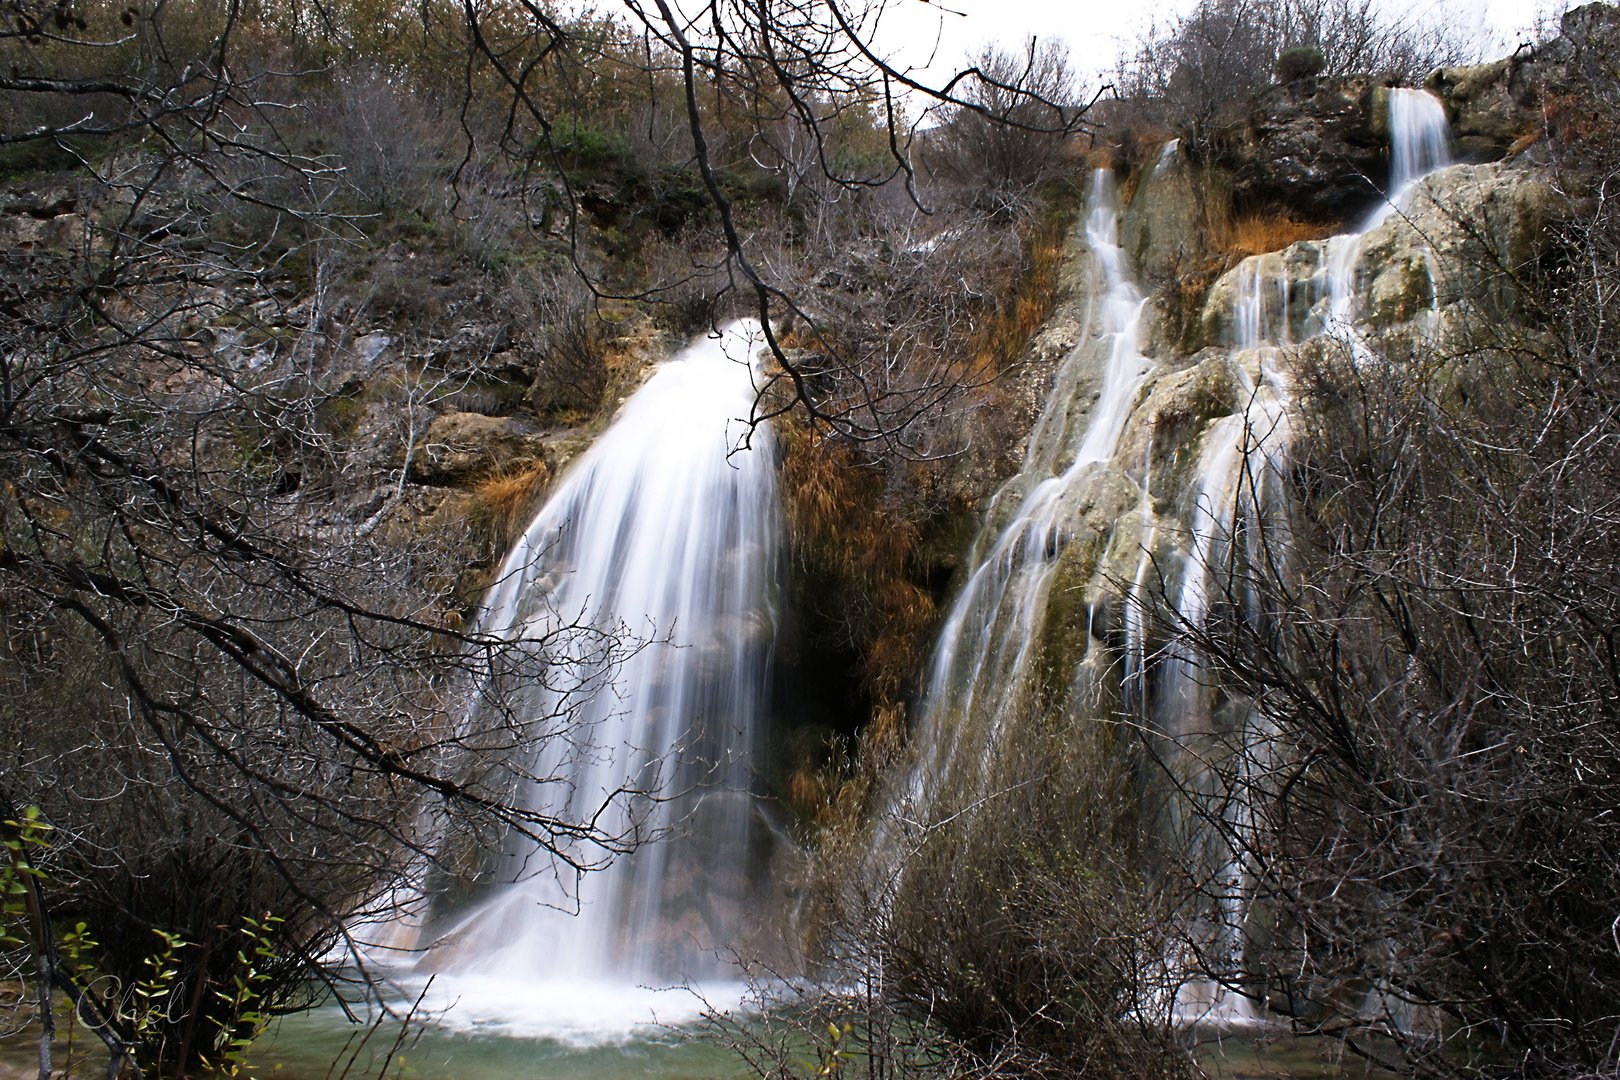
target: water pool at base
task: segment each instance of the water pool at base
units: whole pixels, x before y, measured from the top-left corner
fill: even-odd
[[[750,1074],[733,1053],[697,1036],[693,1025],[644,1025],[641,1029],[593,1045],[578,1038],[504,1034],[499,1031],[433,1025],[409,1034],[396,1049],[401,1029],[397,1022],[384,1022],[367,1037],[367,1027],[351,1022],[337,1006],[327,1006],[309,1013],[282,1019],[266,1032],[253,1052],[257,1076],[307,1080],[380,1080],[386,1073],[388,1080],[611,1080],[635,1078],[658,1080],[738,1080]]]

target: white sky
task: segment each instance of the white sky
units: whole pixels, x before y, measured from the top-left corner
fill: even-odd
[[[1113,0],[891,0],[876,39],[898,59],[921,68],[928,77],[936,80],[957,70],[965,56],[993,40],[1016,50],[1029,35],[1063,38],[1070,47],[1073,66],[1093,88],[1101,84],[1095,73],[1111,69],[1116,59],[1156,17],[1161,21],[1193,7],[1197,0],[1168,0],[1160,3]],[[1567,4],[1556,0],[1439,0],[1383,0],[1412,17],[1452,22],[1482,40],[1481,56],[1490,60],[1511,53],[1522,31],[1534,25],[1539,15],[1562,11]],[[942,7],[951,9],[958,14],[942,13]]]

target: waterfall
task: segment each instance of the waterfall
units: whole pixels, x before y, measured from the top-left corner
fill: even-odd
[[[1359,354],[1366,356],[1366,349],[1354,327],[1355,274],[1365,235],[1402,208],[1420,179],[1450,163],[1448,125],[1443,104],[1427,91],[1398,88],[1389,89],[1388,126],[1391,149],[1391,168],[1385,198],[1366,216],[1354,232],[1335,237],[1328,242],[1326,276],[1322,291],[1327,295],[1320,331],[1346,339]]]
[[[1061,556],[1072,538],[1075,501],[1088,474],[1112,458],[1151,363],[1139,351],[1138,334],[1146,301],[1133,282],[1118,240],[1119,206],[1111,171],[1094,171],[1084,234],[1104,283],[1095,335],[1087,332],[1059,368],[1055,389],[1032,434],[1021,471],[994,496],[992,521],[1005,506],[1015,506],[1009,521],[996,532],[948,614],[931,662],[917,741],[924,749],[907,796],[916,805],[928,805],[939,782],[959,764],[971,771],[978,760],[956,762],[957,748],[970,731],[977,746],[992,746],[1008,709],[1018,706],[1029,689],[1036,627]],[[1094,372],[1100,359],[1101,379],[1094,403],[1071,416],[1068,406],[1084,376]]]
[[[1233,369],[1243,394],[1241,411],[1216,420],[1207,431],[1194,482],[1186,556],[1173,616],[1178,624],[1196,631],[1209,615],[1211,574],[1234,561],[1231,548],[1240,534],[1257,543],[1266,535],[1274,545],[1287,536],[1277,497],[1287,456],[1289,390],[1278,347],[1291,342],[1287,268],[1280,254],[1252,257],[1239,266],[1234,314]],[[1328,335],[1342,339],[1359,359],[1372,355],[1355,324],[1356,272],[1364,235],[1402,208],[1419,179],[1449,163],[1447,126],[1442,103],[1424,91],[1393,89],[1389,93],[1391,172],[1386,199],[1363,220],[1359,231],[1331,238],[1322,248],[1318,274],[1312,281],[1313,316],[1305,322],[1305,336]],[[1255,768],[1264,768],[1269,731],[1251,729],[1260,720],[1239,706],[1221,723],[1212,715],[1211,690],[1195,650],[1173,642],[1164,672],[1159,727],[1172,744],[1190,752],[1180,783],[1223,807],[1223,828],[1240,835],[1246,828],[1246,796],[1214,790],[1210,756],[1231,752],[1227,781],[1240,789]],[[1204,961],[1241,979],[1250,872],[1243,858],[1205,828],[1205,832],[1207,887],[1216,900],[1203,920]],[[1261,1021],[1249,999],[1218,982],[1193,981],[1180,989],[1172,1008],[1178,1023],[1228,1028],[1251,1026]],[[1254,561],[1259,552],[1242,553]]]
[[[1219,978],[1187,977],[1161,1001],[1175,1022],[1190,1028],[1234,1029],[1266,1024],[1262,1010],[1241,992],[1254,872],[1227,838],[1251,828],[1240,789],[1259,780],[1272,734],[1246,702],[1226,700],[1190,639],[1213,617],[1262,620],[1258,590],[1224,570],[1262,561],[1261,542],[1287,549],[1289,532],[1281,494],[1288,461],[1291,392],[1283,349],[1323,335],[1343,340],[1359,357],[1372,356],[1356,325],[1362,236],[1400,210],[1421,178],[1447,163],[1447,127],[1439,100],[1420,90],[1389,91],[1391,171],[1387,198],[1352,233],[1247,259],[1237,268],[1227,351],[1178,370],[1172,361],[1152,365],[1141,353],[1144,302],[1120,251],[1112,180],[1099,172],[1093,182],[1085,234],[1102,281],[1095,323],[1060,367],[1020,471],[996,494],[970,560],[971,573],[947,616],[928,674],[917,731],[917,759],[904,793],[908,820],[929,821],[945,799],[975,795],[975,772],[994,759],[1040,679],[1040,641],[1066,553],[1089,543],[1063,588],[1097,607],[1119,603],[1118,637],[1087,627],[1087,641],[1065,653],[1070,679],[1117,680],[1117,701],[1137,718],[1174,778],[1149,800],[1144,827],[1179,866],[1200,875],[1204,896],[1184,912],[1187,953],[1165,958],[1173,971],[1214,970]],[[1191,413],[1185,402],[1196,376],[1230,387],[1228,414]],[[1154,447],[1162,423],[1185,424],[1189,414],[1200,417],[1190,460]],[[1069,696],[1062,706],[1080,715],[1112,716],[1107,687]],[[1203,798],[1213,821],[1171,790]],[[1098,505],[1110,506],[1111,523],[1097,521]],[[1168,147],[1155,170],[1174,162]]]
[[[749,790],[752,758],[765,721],[774,630],[779,521],[774,447],[768,429],[758,428],[743,442],[756,391],[757,323],[742,322],[696,342],[660,367],[624,405],[614,423],[569,470],[504,562],[484,604],[479,630],[517,643],[557,634],[545,676],[516,681],[500,671],[490,672],[464,723],[469,733],[522,727],[529,740],[511,764],[513,797],[546,814],[648,842],[603,868],[575,875],[525,841],[508,837],[497,854],[484,853],[474,883],[431,881],[415,974],[436,973],[436,997],[460,1001],[449,1021],[565,1036],[650,1019],[649,999],[635,987],[726,976],[716,953],[738,943],[759,878],[763,824]],[[603,638],[570,626],[636,639],[616,657],[603,656]],[[443,862],[453,862],[478,845],[447,835]],[[565,854],[582,862],[602,861],[602,851],[576,845]],[[659,1013],[666,1017],[678,1003],[663,1001]]]

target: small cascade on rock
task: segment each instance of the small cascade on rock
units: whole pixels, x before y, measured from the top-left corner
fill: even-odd
[[[1422,90],[1394,88],[1389,90],[1388,119],[1391,154],[1391,170],[1385,198],[1362,221],[1354,232],[1334,237],[1327,242],[1322,290],[1325,297],[1317,322],[1317,331],[1345,339],[1363,356],[1366,351],[1354,326],[1356,316],[1353,307],[1357,293],[1356,271],[1365,236],[1402,208],[1418,181],[1450,163],[1449,130],[1444,107],[1434,95]]]
[[[659,368],[625,404],[613,424],[570,469],[505,561],[486,600],[479,629],[513,642],[545,642],[549,661],[541,678],[493,670],[477,694],[465,724],[473,742],[485,731],[521,731],[527,740],[507,766],[514,798],[563,821],[643,843],[604,868],[577,875],[521,837],[507,836],[497,852],[480,851],[479,839],[445,834],[441,863],[475,868],[453,881],[430,877],[414,972],[436,974],[435,998],[459,1001],[449,1021],[567,1038],[650,1020],[655,1006],[639,987],[727,977],[728,968],[716,956],[742,939],[771,839],[750,791],[752,759],[764,725],[774,636],[779,523],[775,453],[768,428],[745,428],[755,397],[759,325],[744,321],[696,342]],[[604,854],[561,835],[555,837],[565,858],[600,864]],[[679,1011],[680,1002],[657,1002],[661,1019]]]
[[[1190,937],[1200,956],[1196,968],[1230,973],[1231,982],[1241,977],[1252,874],[1241,851],[1234,851],[1223,837],[1247,833],[1247,803],[1239,788],[1266,746],[1265,733],[1248,730],[1257,720],[1239,703],[1222,701],[1197,649],[1184,640],[1171,640],[1162,669],[1163,688],[1153,711],[1153,727],[1167,744],[1161,758],[1176,774],[1175,783],[1207,806],[1220,806],[1221,823],[1174,818],[1169,834],[1185,849],[1187,865],[1202,871],[1209,908],[1195,918]],[[1232,605],[1243,583],[1216,576],[1235,563],[1260,558],[1261,552],[1231,550],[1242,538],[1273,543],[1286,532],[1280,519],[1280,490],[1288,443],[1288,396],[1285,379],[1274,365],[1280,354],[1276,346],[1265,344],[1238,352],[1233,369],[1243,403],[1242,411],[1215,420],[1208,429],[1191,486],[1192,496],[1179,589],[1173,601],[1173,623],[1194,634],[1203,628],[1216,598]],[[1172,1017],[1179,1025],[1229,1030],[1255,1026],[1263,1020],[1247,996],[1231,990],[1226,979],[1193,979],[1179,987],[1172,1005]],[[1220,791],[1221,772],[1219,764],[1232,791]],[[1260,378],[1253,380],[1245,360],[1253,364]],[[1258,618],[1251,604],[1241,617]]]
[[[1132,281],[1118,237],[1119,207],[1112,172],[1098,169],[1092,179],[1084,234],[1102,278],[1099,318],[1060,366],[1053,393],[1032,434],[1023,467],[995,496],[986,533],[979,538],[973,573],[950,610],[931,664],[918,739],[924,755],[914,772],[909,797],[914,804],[928,805],[938,785],[959,767],[968,783],[984,749],[994,744],[1007,712],[1020,706],[1030,690],[1037,630],[1054,576],[1073,539],[1077,504],[1087,475],[1112,458],[1151,363],[1140,352],[1138,336],[1145,300]],[[1100,374],[1100,385],[1084,405],[1076,401],[1078,383]],[[971,760],[957,761],[959,746],[977,746]]]

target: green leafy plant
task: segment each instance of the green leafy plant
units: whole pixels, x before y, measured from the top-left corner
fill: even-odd
[[[155,928],[152,932],[161,940],[161,946],[144,960],[145,976],[132,987],[128,1008],[119,1012],[119,1019],[126,1021],[135,1034],[137,1042],[145,1044],[157,1037],[160,1059],[162,1042],[162,1020],[166,1013],[168,1000],[178,979],[179,969],[176,959],[179,950],[187,944],[180,935]]]
[[[39,807],[30,805],[26,808],[20,820],[6,819],[4,823],[5,837],[2,842],[9,857],[0,867],[0,896],[3,900],[3,919],[0,923],[0,948],[19,948],[27,944],[27,938],[18,936],[14,929],[29,933],[22,925],[28,918],[28,878],[43,878],[44,874],[30,862],[30,852],[47,848],[53,827],[43,820]]]
[[[244,940],[236,955],[240,971],[234,977],[231,991],[215,991],[216,997],[227,1003],[234,1025],[228,1033],[221,1056],[217,1061],[203,1057],[204,1066],[229,1077],[237,1077],[250,1070],[248,1055],[252,1045],[268,1024],[270,1016],[262,1007],[266,985],[272,978],[265,968],[276,957],[271,936],[276,925],[284,920],[270,915],[261,921],[245,916],[239,932]]]
[[[817,1078],[834,1078],[842,1075],[844,1067],[854,1052],[843,1044],[844,1037],[848,1035],[852,1028],[852,1024],[846,1022],[841,1029],[836,1023],[828,1023],[829,1042],[826,1046],[817,1048],[819,1061],[815,1064],[806,1061],[806,1067],[814,1069],[812,1075]]]

